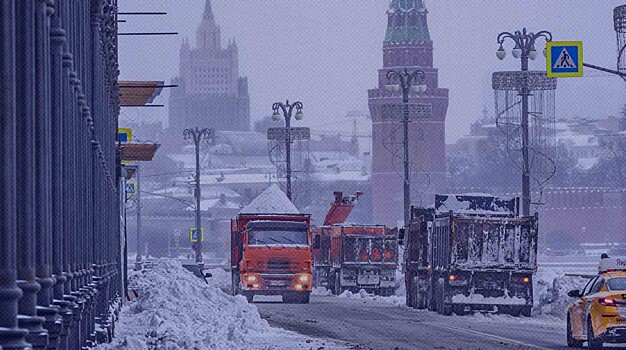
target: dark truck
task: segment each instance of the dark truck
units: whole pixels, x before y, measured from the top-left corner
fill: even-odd
[[[530,217],[519,217],[519,198],[505,199],[481,195],[436,195],[434,208],[412,207],[409,230],[406,234],[405,263],[406,305],[416,308],[426,308],[448,316],[453,312],[460,314],[473,310],[492,311],[514,315],[530,316],[533,303],[533,276],[536,271],[537,233],[537,215]]]

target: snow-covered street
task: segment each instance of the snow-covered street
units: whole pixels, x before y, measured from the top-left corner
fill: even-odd
[[[566,276],[559,270],[540,268],[535,278],[535,305],[532,318],[484,313],[461,316],[444,316],[425,310],[415,310],[405,306],[404,290],[400,287],[396,295],[388,297],[375,296],[364,292],[354,293],[347,291],[336,297],[324,288],[314,288],[310,304],[283,304],[279,296],[256,296],[254,304],[249,304],[243,296],[232,296],[228,294],[230,287],[230,274],[220,269],[209,270],[212,274],[207,283],[186,270],[178,260],[162,259],[155,262],[153,267],[131,274],[131,288],[139,295],[124,304],[116,325],[113,343],[99,346],[97,350],[131,349],[392,349],[566,349],[564,316],[570,299],[566,295],[568,290],[578,288],[586,282],[585,278]]]

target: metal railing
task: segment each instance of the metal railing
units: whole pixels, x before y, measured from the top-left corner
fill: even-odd
[[[122,294],[120,243],[120,197],[115,140],[119,110],[117,40],[117,0],[74,1],[70,0],[5,0],[0,3],[0,68],[3,79],[0,91],[0,241],[0,349],[77,349],[109,341]]]

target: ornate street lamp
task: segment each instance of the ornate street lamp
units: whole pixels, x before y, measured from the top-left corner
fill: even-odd
[[[617,69],[621,77],[626,81],[626,5],[621,5],[614,8],[614,28],[616,33],[617,39],[617,50],[618,52]]]
[[[214,138],[214,130],[208,128],[200,129],[196,126],[195,129],[188,128],[183,131],[184,140],[193,139],[195,146],[196,165],[195,182],[195,189],[194,193],[196,201],[195,216],[195,223],[196,229],[201,231],[200,201],[201,199],[200,176],[200,168],[199,149],[201,140],[208,140]],[[199,238],[196,246],[196,262],[201,268],[203,267],[202,248],[202,240]]]
[[[520,81],[521,85],[519,91],[521,98],[522,157],[522,212],[524,216],[529,216],[531,199],[530,190],[530,170],[529,147],[529,114],[528,110],[529,100],[529,96],[532,91],[529,81],[529,75],[523,74]],[[503,44],[506,39],[511,39],[515,45],[512,51],[512,57],[521,59],[521,71],[525,74],[528,70],[528,59],[534,60],[537,56],[537,53],[535,44],[537,39],[543,38],[548,42],[552,40],[552,36],[550,32],[546,31],[541,31],[536,33],[528,32],[524,27],[522,31],[515,31],[515,33],[503,32],[498,35],[497,40],[499,47],[496,53],[498,59],[503,60],[506,55]],[[544,48],[543,52],[545,57],[546,52]]]
[[[398,92],[401,88],[403,95],[403,115],[402,119],[403,127],[404,170],[404,226],[409,225],[410,213],[410,180],[409,157],[409,138],[408,133],[409,111],[409,93],[411,90],[415,93],[424,93],[427,89],[425,82],[425,73],[418,69],[410,72],[406,69],[402,70],[389,70],[386,75],[389,83],[385,87],[388,91]]]
[[[291,175],[291,144],[292,140],[291,133],[291,125],[290,123],[292,114],[294,107],[296,110],[295,119],[299,121],[303,119],[302,109],[303,105],[300,101],[297,101],[292,104],[289,103],[289,100],[286,100],[286,103],[278,102],[274,103],[272,107],[273,111],[272,118],[273,121],[279,121],[281,118],[281,111],[285,121],[285,136],[286,158],[286,166],[287,196],[290,201],[292,200]]]

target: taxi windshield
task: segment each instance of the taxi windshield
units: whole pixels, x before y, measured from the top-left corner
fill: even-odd
[[[612,278],[608,280],[607,284],[610,291],[626,291],[626,277],[619,277],[617,278]]]

